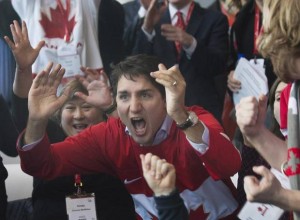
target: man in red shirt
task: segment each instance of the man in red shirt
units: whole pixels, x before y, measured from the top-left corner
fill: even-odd
[[[51,145],[45,135],[45,130],[48,120],[66,100],[68,90],[60,97],[56,97],[56,91],[65,71],[59,65],[54,68],[51,73],[49,69],[41,73],[35,78],[29,93],[29,116],[26,130],[20,137],[18,145],[22,168],[25,172],[31,175],[49,179],[62,175],[71,175],[77,173],[89,173],[104,172],[115,176],[122,180],[134,199],[136,211],[141,219],[157,219],[158,214],[153,197],[153,193],[143,178],[143,174],[140,155],[151,153],[174,165],[176,172],[176,186],[189,212],[190,219],[233,219],[238,206],[234,197],[235,189],[230,179],[240,168],[241,161],[239,153],[232,144],[215,118],[200,106],[184,107],[184,97],[186,85],[185,80],[176,66],[166,69],[155,56],[137,55],[128,58],[114,67],[111,79],[119,118],[109,117],[108,121],[88,128],[76,136],[68,138],[63,142]],[[103,100],[103,93],[109,88],[103,88],[101,80],[89,82],[82,80],[89,92],[88,96],[78,93],[73,94],[100,108],[108,114],[112,114],[116,106],[112,100]]]

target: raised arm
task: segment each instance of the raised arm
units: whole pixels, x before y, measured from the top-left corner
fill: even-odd
[[[21,98],[27,98],[32,82],[32,72],[31,67],[38,55],[40,51],[44,44],[44,41],[42,41],[38,44],[36,48],[32,48],[32,47],[29,41],[27,27],[25,22],[23,20],[21,28],[17,21],[15,21],[10,26],[13,38],[13,41],[6,36],[4,38],[7,43],[11,49],[16,61],[16,72],[13,87],[14,94]]]
[[[143,173],[143,175],[148,185],[154,193],[154,198],[158,212],[158,216],[160,220],[183,220],[188,219],[188,213],[183,201],[178,192],[175,185],[176,181],[176,175],[174,166],[166,161],[165,159],[162,159],[155,155],[149,153],[145,155],[140,155]]]
[[[287,146],[285,142],[276,136],[265,127],[264,123],[266,115],[267,103],[267,96],[261,96],[257,101],[255,97],[248,97],[241,99],[240,103],[236,107],[236,113],[237,123],[240,129],[244,136],[251,144],[267,161],[270,165],[280,171],[282,163],[286,161],[287,157]]]
[[[166,96],[167,113],[177,124],[181,124],[186,121],[188,117],[188,113],[185,108],[184,102],[186,83],[184,79],[177,66],[174,66],[167,70],[163,64],[159,64],[159,71],[151,73],[151,76],[155,78],[158,83],[162,84],[165,88]],[[202,123],[197,123],[196,125],[183,130],[189,140],[195,143],[203,143],[202,136],[204,131],[204,127]]]
[[[118,114],[116,110],[116,104],[112,94],[112,91],[109,80],[106,74],[103,70],[99,72],[90,68],[88,68],[82,67],[81,70],[85,73],[85,77],[81,77],[80,80],[84,87],[85,86],[88,91],[89,95],[86,95],[80,92],[76,92],[75,95],[80,98],[84,100],[86,102],[100,109],[108,116],[118,117]]]
[[[59,97],[57,97],[57,89],[63,77],[65,71],[59,64],[51,71],[53,65],[52,63],[47,66],[47,68],[36,76],[33,82],[29,92],[28,98],[28,102],[29,116],[24,138],[24,144],[29,144],[34,142],[40,139],[44,136],[48,120],[58,109],[62,107],[65,101],[67,100],[69,93],[68,89]]]

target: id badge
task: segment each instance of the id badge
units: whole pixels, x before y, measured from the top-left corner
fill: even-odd
[[[71,77],[73,77],[77,75],[81,75],[82,74],[80,69],[81,65],[81,62],[79,54],[78,54],[75,46],[71,44],[67,44],[65,45],[60,47],[57,52],[58,56],[58,63],[60,63],[65,70],[64,78]]]
[[[75,195],[67,196],[66,199],[66,204],[67,212],[69,219],[70,220],[97,220],[96,210],[95,205],[95,198],[94,194],[85,194],[83,195]]]
[[[244,220],[278,220],[284,212],[285,211],[273,205],[260,203],[252,203],[247,201],[246,203],[239,214],[238,215],[239,219]]]

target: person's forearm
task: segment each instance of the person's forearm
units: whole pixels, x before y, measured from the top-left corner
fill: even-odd
[[[299,190],[295,190],[283,189],[281,191],[276,193],[277,195],[275,200],[273,204],[285,210],[289,211],[293,211],[300,212],[300,192]]]
[[[21,98],[27,98],[28,96],[29,91],[32,84],[33,79],[32,76],[32,71],[31,67],[25,68],[27,69],[22,69],[22,70],[17,67],[16,70],[15,77],[13,85],[13,91],[15,95]]]
[[[285,162],[287,159],[287,146],[285,141],[280,139],[271,132],[266,128],[263,128],[256,137],[247,137],[247,139],[251,144],[270,165],[276,169],[280,171],[281,169],[281,164]]]
[[[199,144],[203,143],[202,136],[205,129],[202,123],[199,121],[197,124],[188,128],[183,130],[183,131],[186,135],[187,139],[188,139],[193,142]],[[188,114],[190,114],[185,110],[180,110],[175,113],[175,114],[171,116],[173,119],[177,124],[181,124],[185,122],[189,116]]]
[[[48,121],[49,120],[41,120],[35,121],[30,119],[30,117],[29,117],[24,137],[24,145],[30,144],[42,138],[44,135],[45,134]]]

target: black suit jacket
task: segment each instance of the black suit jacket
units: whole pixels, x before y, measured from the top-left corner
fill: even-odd
[[[239,57],[244,57],[249,60],[255,57],[262,58],[259,54],[253,54],[254,42],[254,30],[255,8],[255,0],[249,0],[246,5],[242,8],[238,14],[237,13],[236,19],[231,29],[230,36],[230,63],[229,70],[234,70]],[[270,89],[277,76],[274,74],[272,65],[269,59],[265,59],[266,75],[268,79],[268,85]],[[262,21],[262,14],[261,16],[260,16]]]
[[[144,19],[139,17],[138,12],[141,6],[139,2],[139,0],[136,0],[125,3],[123,6],[125,14],[125,22],[123,39],[124,43],[124,50],[125,56],[127,56],[132,55],[132,51],[134,47],[136,41],[137,35],[138,30],[140,29],[143,21],[143,20]]]
[[[216,118],[220,121],[223,107],[223,100],[217,89],[215,82],[215,77],[221,74],[225,74],[228,51],[228,22],[226,17],[219,12],[201,8],[196,2],[195,6],[185,32],[193,35],[197,42],[197,46],[191,58],[188,58],[184,50],[181,51],[179,62],[179,68],[185,79],[187,84],[186,91],[185,104],[188,106],[195,105],[199,105],[205,108],[209,111],[214,114]],[[168,68],[177,63],[177,59],[176,50],[174,42],[166,40],[160,33],[160,26],[165,23],[171,23],[171,20],[169,10],[167,10],[156,27],[155,26],[156,35],[153,40],[153,42],[149,42],[144,33],[140,28],[134,50],[134,54],[145,53],[158,56],[161,60]],[[226,84],[226,80],[224,80],[223,84]]]
[[[102,60],[104,67],[104,69],[108,75],[110,75],[111,69],[110,65],[115,64],[121,61],[124,57],[123,41],[122,36],[123,38],[124,22],[124,11],[122,5],[118,2],[114,0],[102,0],[99,7],[98,26],[98,33],[100,52]]]

